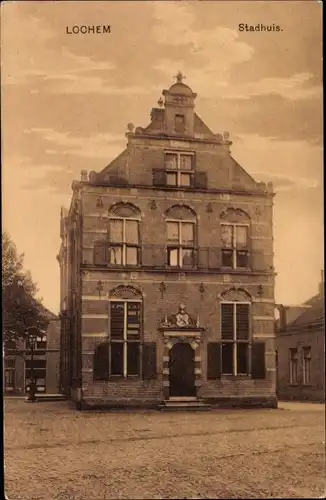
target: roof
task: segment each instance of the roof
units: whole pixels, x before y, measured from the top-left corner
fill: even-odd
[[[318,323],[324,322],[324,297],[318,294],[305,302],[306,305],[310,305],[311,307],[307,309],[304,309],[302,313],[292,322],[287,325],[292,327],[301,326],[306,326]]]
[[[49,310],[40,302],[38,302],[42,312],[45,316],[48,321],[49,319],[49,321],[58,319],[58,316],[53,313]]]
[[[169,93],[171,94],[182,95],[193,96],[193,92],[190,87],[181,82],[178,82],[174,84],[169,88]]]

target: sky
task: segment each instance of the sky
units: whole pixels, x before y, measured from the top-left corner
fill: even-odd
[[[56,258],[60,245],[60,206],[69,206],[72,193],[71,182],[79,179],[81,169],[100,171],[125,148],[127,123],[145,127],[150,121],[150,110],[155,107],[163,89],[171,85],[179,69],[187,76],[185,82],[197,93],[196,112],[215,133],[230,132],[232,156],[258,181],[273,181],[276,192],[274,214],[274,244],[276,276],[276,302],[288,304],[301,303],[317,292],[323,261],[322,73],[322,4],[311,0],[299,2],[181,1],[95,2],[7,2],[1,4],[2,222],[21,252],[25,253],[25,265],[37,282],[44,305],[55,313],[59,312],[59,266]],[[111,33],[68,35],[73,25],[110,25]],[[238,31],[241,24],[280,25],[281,31]]]

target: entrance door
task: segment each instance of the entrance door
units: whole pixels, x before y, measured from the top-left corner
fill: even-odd
[[[194,351],[190,345],[186,343],[176,343],[170,351],[169,358],[169,375],[170,389],[169,391],[170,397],[192,397],[196,396],[195,379],[195,355]]]

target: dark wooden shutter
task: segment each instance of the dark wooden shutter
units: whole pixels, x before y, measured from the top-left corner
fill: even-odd
[[[236,325],[237,339],[245,340],[249,339],[249,304],[236,304]]]
[[[221,249],[219,248],[209,248],[209,268],[212,269],[219,269],[221,266],[221,254],[222,256]]]
[[[194,177],[194,187],[205,189],[207,188],[207,174],[206,172],[202,172],[196,171]]]
[[[156,186],[166,186],[166,173],[164,169],[154,169],[152,170],[153,176],[153,185]]]
[[[166,262],[166,251],[165,247],[156,245],[144,245],[142,249],[142,265],[146,267],[146,266],[151,267],[164,267]]]
[[[105,242],[95,242],[94,247],[94,264],[97,265],[106,265],[107,262],[106,257],[106,251],[107,243]]]
[[[106,341],[96,347],[94,355],[93,368],[93,374],[95,380],[109,380],[109,345]]]
[[[234,304],[232,303],[222,303],[221,306],[221,335],[222,339],[228,340],[232,340],[234,337]]]
[[[221,344],[217,342],[209,342],[207,345],[207,380],[212,380],[217,379],[221,377]]]
[[[263,379],[266,377],[265,360],[265,342],[253,342],[252,347],[251,374],[253,379]]]
[[[250,261],[252,269],[256,271],[259,271],[266,270],[265,258],[264,253],[263,251],[257,251],[257,250],[252,252]]]
[[[209,267],[209,249],[207,248],[199,248],[198,251],[198,268],[201,269],[208,269]]]
[[[156,347],[156,343],[144,343],[143,346],[142,353],[143,379],[155,379],[157,375],[157,362]]]

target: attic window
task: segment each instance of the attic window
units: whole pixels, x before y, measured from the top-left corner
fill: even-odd
[[[182,186],[189,187],[192,185],[192,181],[194,173],[194,153],[166,152],[165,155],[165,165],[166,173],[167,185],[174,186]]]
[[[176,115],[175,116],[175,132],[179,134],[183,134],[185,131],[185,119],[184,115],[180,115],[178,114]]]

